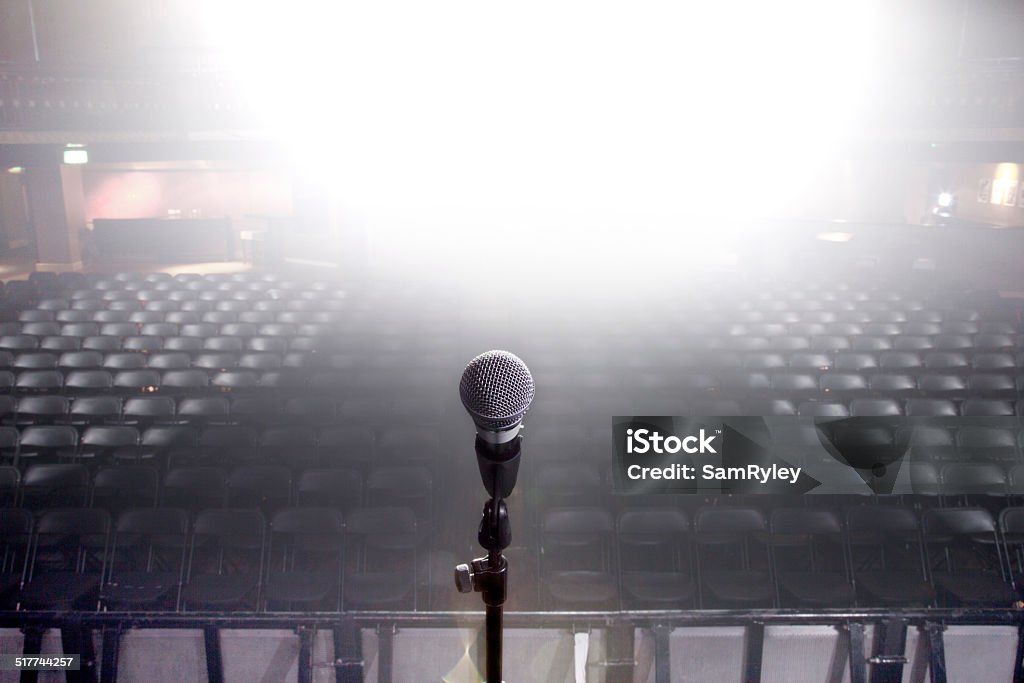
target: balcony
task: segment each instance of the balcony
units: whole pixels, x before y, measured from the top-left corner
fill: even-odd
[[[248,109],[229,75],[220,71],[194,70],[124,70],[80,71],[0,66],[0,131],[31,133],[76,131],[102,133],[175,133],[246,128],[258,125],[257,117]]]

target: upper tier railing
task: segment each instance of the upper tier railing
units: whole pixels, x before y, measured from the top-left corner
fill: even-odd
[[[0,130],[23,131],[180,131],[247,127],[256,124],[257,115],[246,104],[229,73],[221,71],[197,70],[111,69],[95,70],[41,69],[0,65]]]
[[[50,68],[0,64],[0,131],[181,131],[261,128],[261,113],[233,73],[223,69],[140,67],[90,69]],[[968,60],[930,67],[926,70],[893,67],[891,72],[875,80],[866,98],[862,121],[865,134],[878,130],[954,128],[1024,128],[1024,61],[1010,60]]]

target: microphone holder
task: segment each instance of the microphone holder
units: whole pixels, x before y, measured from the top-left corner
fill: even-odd
[[[504,497],[511,493],[518,471],[521,437],[517,436],[507,444],[501,444],[497,449],[477,437],[476,448],[482,478],[491,498],[485,502],[478,531],[478,542],[487,551],[487,555],[475,559],[469,564],[460,564],[455,569],[455,582],[460,593],[479,592],[485,605],[486,683],[502,683],[503,619],[503,608],[507,595],[508,562],[501,552],[511,544],[511,529],[508,510]]]

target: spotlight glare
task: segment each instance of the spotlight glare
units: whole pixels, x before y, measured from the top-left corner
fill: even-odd
[[[874,20],[870,3],[758,2],[685,4],[662,1],[625,5],[558,0],[510,5],[451,0],[437,2],[319,3],[299,1],[302,11],[279,13],[257,4],[226,0],[204,5],[206,41],[221,46],[253,110],[266,113],[268,127],[292,147],[295,167],[333,188],[330,209],[341,225],[367,235],[373,267],[400,272],[428,263],[453,274],[478,258],[480,242],[535,244],[532,263],[544,262],[567,278],[580,272],[620,272],[624,266],[651,271],[647,258],[728,249],[718,222],[723,214],[742,220],[787,214],[830,194],[821,168],[858,123],[858,110],[874,60]],[[622,234],[649,236],[644,260],[624,257]]]

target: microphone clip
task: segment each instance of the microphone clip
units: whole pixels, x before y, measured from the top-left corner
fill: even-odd
[[[511,543],[511,528],[507,506],[504,500],[499,498],[489,499],[485,504],[478,532],[478,543],[485,549],[491,552],[505,550]]]
[[[507,595],[507,560],[500,552],[511,543],[511,531],[506,503],[501,499],[490,499],[485,503],[479,529],[478,536],[479,544],[489,552],[487,556],[474,559],[470,564],[459,564],[455,569],[455,582],[458,590],[463,593],[480,592],[485,604],[490,607],[500,607],[505,602]]]

